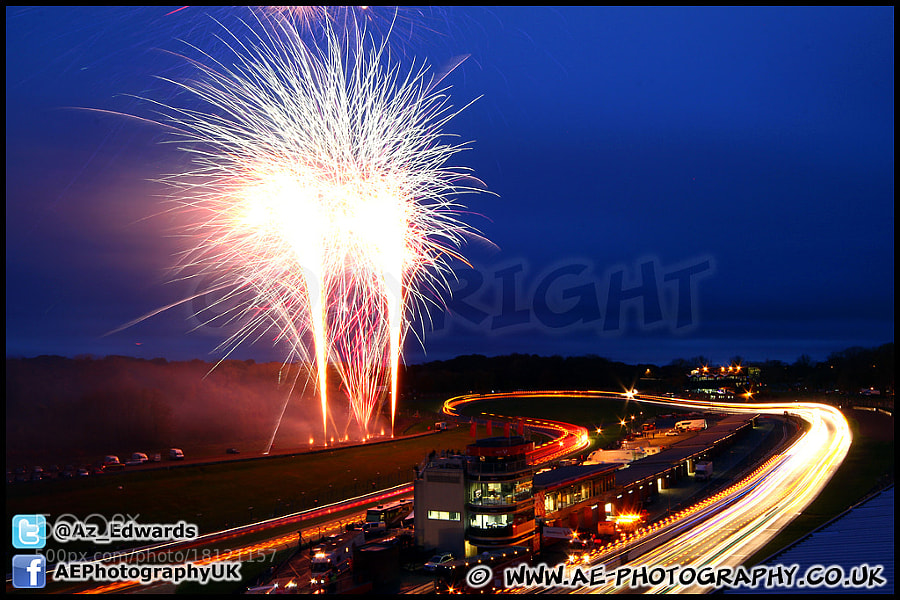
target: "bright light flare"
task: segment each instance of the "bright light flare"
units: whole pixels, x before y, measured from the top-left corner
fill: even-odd
[[[616,516],[615,519],[618,524],[627,525],[635,523],[640,522],[642,519],[641,515],[637,514],[625,513]]]

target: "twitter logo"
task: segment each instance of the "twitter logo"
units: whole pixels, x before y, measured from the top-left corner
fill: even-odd
[[[44,516],[39,514],[33,515],[17,515],[12,518],[12,543],[14,548],[21,549],[40,549],[45,547],[47,538],[46,533],[46,520]]]

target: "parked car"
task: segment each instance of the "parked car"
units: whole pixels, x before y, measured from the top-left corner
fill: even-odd
[[[149,461],[147,454],[140,452],[133,453],[131,458],[126,464],[129,466],[134,466],[141,465]]]
[[[119,471],[125,469],[125,463],[122,463],[116,455],[107,455],[102,462],[102,468],[104,473],[109,472]]]
[[[445,570],[448,564],[454,560],[452,553],[444,553],[433,556],[429,561],[424,564],[424,570],[430,572],[437,572]]]
[[[226,451],[227,454],[240,454],[240,452],[238,449],[234,448],[228,448]]]
[[[361,525],[367,540],[372,538],[379,537],[386,535],[388,530],[385,521],[380,521],[378,522],[367,522]]]

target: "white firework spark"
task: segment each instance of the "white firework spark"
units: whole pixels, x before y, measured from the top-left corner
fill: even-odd
[[[400,351],[411,318],[418,318],[447,292],[451,266],[466,238],[477,233],[461,220],[457,195],[481,189],[465,168],[448,166],[448,160],[467,146],[447,142],[444,127],[455,114],[445,90],[425,66],[404,71],[389,58],[385,41],[375,45],[362,34],[342,41],[326,21],[323,48],[306,46],[290,19],[259,20],[263,33],[254,33],[244,42],[230,32],[223,40],[234,55],[230,65],[204,54],[195,62],[202,76],[193,82],[171,82],[206,104],[203,109],[163,107],[183,149],[193,157],[193,169],[164,179],[176,188],[179,208],[189,210],[198,242],[181,265],[197,274],[216,274],[230,298],[250,296],[229,313],[242,327],[222,345],[228,351],[275,328],[279,340],[288,342],[289,359],[315,363],[324,430],[326,436],[329,411],[327,368],[330,363],[339,372],[355,418],[364,436],[388,389],[393,423]]]

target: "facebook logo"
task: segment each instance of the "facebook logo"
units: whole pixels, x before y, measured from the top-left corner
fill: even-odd
[[[12,562],[13,572],[13,586],[16,588],[44,588],[46,583],[46,560],[43,555],[35,554],[27,554],[25,555],[15,555]]]
[[[17,515],[12,518],[12,543],[14,548],[21,549],[39,549],[44,547],[46,543],[46,520],[44,516],[40,514],[32,515]]]

